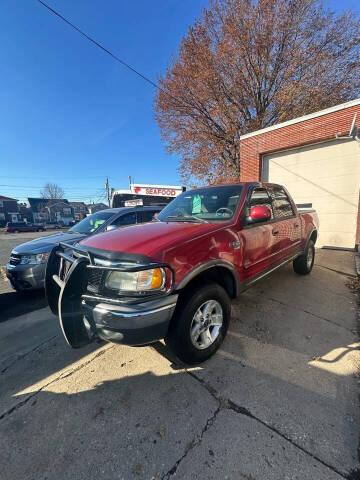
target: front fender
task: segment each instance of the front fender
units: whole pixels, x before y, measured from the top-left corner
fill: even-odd
[[[241,289],[240,281],[238,273],[234,265],[226,260],[220,259],[213,259],[198,265],[188,272],[181,280],[176,286],[175,290],[179,290],[184,288],[195,278],[199,275],[215,267],[222,267],[227,269],[232,276],[235,286],[235,297],[240,293]]]

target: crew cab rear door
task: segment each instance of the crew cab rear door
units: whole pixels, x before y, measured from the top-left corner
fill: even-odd
[[[287,193],[283,187],[273,185],[275,186],[267,187],[269,195],[271,199],[274,221],[272,224],[272,233],[273,237],[272,248],[272,253],[278,262],[285,259],[298,251],[301,239],[301,223],[296,211]]]
[[[246,204],[244,205],[243,218],[243,228],[239,233],[240,239],[243,246],[242,259],[242,267],[244,279],[248,279],[262,272],[271,266],[274,262],[274,244],[277,240],[273,233],[273,220],[274,218],[271,203],[271,199],[266,188],[260,187],[252,187],[248,194]],[[246,219],[250,216],[251,207],[265,205],[271,210],[271,219],[258,223],[247,223]]]

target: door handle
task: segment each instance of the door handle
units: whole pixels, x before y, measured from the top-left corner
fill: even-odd
[[[278,235],[279,234],[279,230],[273,229],[272,232],[273,235]]]

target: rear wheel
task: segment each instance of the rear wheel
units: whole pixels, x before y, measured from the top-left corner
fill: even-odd
[[[229,297],[225,290],[219,285],[215,284],[206,284],[197,290],[195,294],[191,291],[186,292],[180,300],[175,312],[167,337],[165,339],[166,344],[175,352],[179,359],[189,364],[199,363],[206,360],[214,354],[221,344],[225,337],[230,320],[231,302]]]
[[[19,233],[19,230],[14,230],[13,233]]]
[[[293,267],[295,272],[299,274],[304,275],[309,274],[312,270],[315,258],[315,248],[314,241],[310,240],[306,249],[304,253],[293,261]]]

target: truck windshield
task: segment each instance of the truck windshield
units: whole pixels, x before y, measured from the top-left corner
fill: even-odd
[[[233,218],[237,210],[243,189],[243,185],[230,185],[226,186],[222,186],[203,188],[185,192],[180,195],[161,211],[157,217],[161,221],[167,222],[168,221],[211,222],[228,221]]]
[[[114,215],[114,212],[99,211],[85,218],[81,221],[72,227],[69,231],[70,233],[91,234],[96,230],[111,217]]]

